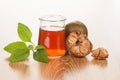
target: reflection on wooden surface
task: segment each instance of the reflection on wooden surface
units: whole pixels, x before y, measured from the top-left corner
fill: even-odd
[[[0,69],[1,73],[0,78],[0,80],[34,80],[119,80],[120,78],[120,64],[119,59],[120,61],[120,56],[110,57],[108,59],[104,60],[98,60],[94,59],[89,56],[88,56],[85,58],[78,58],[69,56],[65,56],[57,59],[50,59],[48,63],[43,63],[35,61],[33,59],[21,62],[14,63],[10,63],[9,61],[4,58],[2,60],[0,57],[0,65],[1,63]]]
[[[9,62],[9,65],[11,69],[19,73],[23,76],[27,75],[27,73],[29,68],[28,64],[25,63],[25,61],[21,62],[17,62],[13,63]]]
[[[49,62],[47,64],[43,63],[40,64],[40,69],[41,75],[42,75],[44,80],[62,80],[63,74],[65,70],[65,65],[61,62],[61,58],[57,59],[55,59],[49,60]]]
[[[90,62],[93,64],[101,67],[102,68],[108,67],[107,66],[108,62],[105,58],[105,60],[98,60],[94,59]]]
[[[89,63],[88,59],[84,57],[82,58],[77,58],[69,56],[67,57],[69,60],[69,62],[67,63],[65,63],[65,68],[67,72],[69,72],[73,71],[74,72],[85,68]]]
[[[12,69],[20,72],[24,75],[27,71],[28,67],[29,66],[23,63],[9,63],[9,65]]]
[[[40,69],[42,76],[44,79],[45,80],[63,80],[64,74],[65,73],[73,72],[77,71],[81,69],[83,69],[87,66],[89,62],[88,62],[87,58],[76,58],[68,56],[63,57],[58,59],[53,59],[49,60],[49,62],[47,64],[43,63],[40,64]]]

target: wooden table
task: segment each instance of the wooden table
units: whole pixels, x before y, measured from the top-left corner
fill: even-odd
[[[8,56],[7,58],[8,55],[2,55],[2,57],[0,59],[0,80],[119,80],[120,78],[120,55],[112,53],[113,54],[110,54],[109,58],[105,60],[96,60],[91,57],[91,55],[89,55],[84,58],[77,58],[69,56],[62,57],[57,59],[50,59],[48,63],[43,63],[37,62],[32,59],[32,57],[29,57],[29,59],[25,61],[17,63],[12,63],[7,60]]]

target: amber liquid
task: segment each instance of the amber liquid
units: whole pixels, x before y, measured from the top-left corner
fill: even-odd
[[[58,57],[56,56],[61,56],[65,55],[65,41],[64,30],[54,31],[50,31],[42,29],[40,29],[39,34],[39,40],[38,44],[40,45],[44,45],[46,47],[47,51],[49,57],[56,57],[54,56]]]

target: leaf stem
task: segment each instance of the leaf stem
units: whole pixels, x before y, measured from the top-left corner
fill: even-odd
[[[35,53],[35,52],[32,48],[32,52]]]
[[[32,42],[30,42],[33,46],[35,50],[36,45],[31,41]]]

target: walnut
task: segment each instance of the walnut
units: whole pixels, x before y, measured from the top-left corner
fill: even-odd
[[[96,49],[92,51],[90,52],[92,52],[92,56],[96,59],[104,59],[108,58],[109,55],[107,50],[103,48],[100,48]]]
[[[86,56],[87,55],[91,52],[92,48],[92,44],[89,39],[88,39],[86,34],[84,34],[79,31],[72,31],[68,36],[66,40],[66,46],[69,53],[75,56],[82,57]]]

